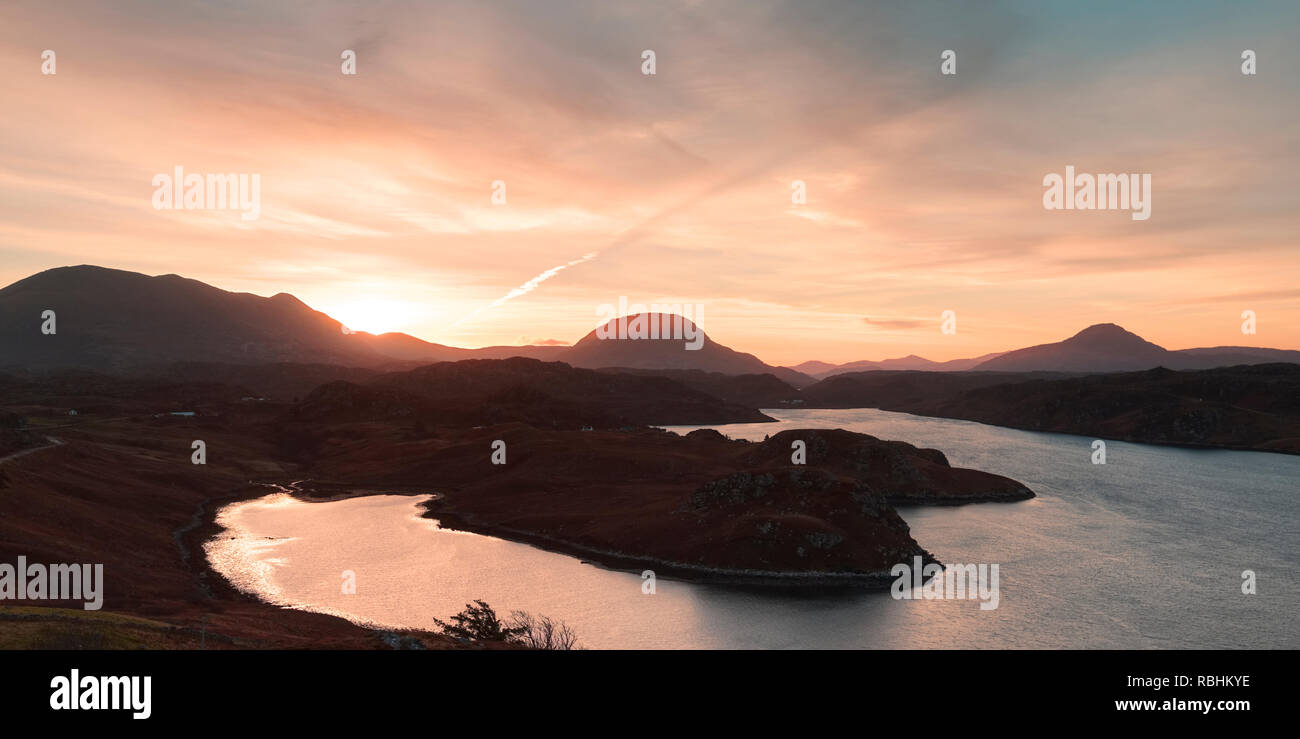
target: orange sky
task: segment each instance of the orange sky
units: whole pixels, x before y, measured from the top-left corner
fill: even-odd
[[[432,341],[463,346],[577,339],[595,325],[600,304],[667,302],[701,304],[700,324],[714,339],[773,363],[878,359],[916,353],[940,361],[1062,339],[1093,323],[1115,322],[1169,349],[1230,344],[1300,348],[1300,262],[1297,258],[1300,58],[1294,48],[1294,4],[1180,4],[1176,15],[1114,4],[1104,12],[1044,10],[1041,3],[909,4],[908,10],[872,10],[859,3],[387,3],[356,10],[325,3],[228,3],[217,9],[150,3],[9,3],[0,13],[0,247],[0,285],[54,266],[87,263],[157,274],[171,272],[263,296],[286,291],[358,329],[406,331]],[[1127,212],[1044,211],[1042,177],[1071,164],[1082,172],[1152,173],[1152,218],[1134,222]],[[244,222],[236,211],[154,210],[152,178],[178,165],[188,172],[260,173],[261,217]],[[561,264],[567,266],[515,298],[492,303]],[[1257,50],[1259,74],[1241,75],[1240,51]],[[940,52],[957,51],[957,75],[938,74]],[[341,50],[356,49],[358,75],[340,74]],[[1241,335],[1241,311],[1257,312],[1258,335]],[[57,52],[57,75],[40,74],[42,49]],[[942,311],[957,311],[957,335],[939,333]],[[657,53],[657,75],[641,75],[641,50]],[[791,180],[807,182],[807,204],[791,204]],[[506,182],[506,204],[491,203],[493,180]]]

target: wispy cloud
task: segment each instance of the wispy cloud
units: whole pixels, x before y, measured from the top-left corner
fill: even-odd
[[[863,319],[863,322],[874,327],[884,329],[911,329],[926,326],[931,326],[937,323],[937,319],[933,320],[911,319],[875,319],[868,317]]]

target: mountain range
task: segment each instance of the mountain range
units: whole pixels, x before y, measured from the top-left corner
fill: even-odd
[[[687,350],[684,339],[601,340],[594,329],[573,346],[501,346],[471,349],[436,344],[402,333],[374,334],[348,331],[340,322],[283,292],[269,298],[227,291],[176,275],[151,276],[90,265],[49,269],[0,289],[0,370],[80,369],[114,373],[157,370],[175,363],[251,365],[273,363],[320,364],[393,370],[437,362],[518,357],[564,362],[580,368],[680,369],[729,374],[772,374],[796,385],[810,384],[814,379],[787,368],[770,366],[750,354],[735,351],[706,337],[699,350]],[[55,311],[55,333],[46,335],[41,329],[45,310]]]
[[[909,370],[959,372],[1060,372],[1085,373],[1138,371],[1160,367],[1187,370],[1281,362],[1300,363],[1300,351],[1236,346],[1167,350],[1111,322],[1090,326],[1063,341],[965,359],[936,362],[915,355],[876,362],[860,361],[837,365],[821,362],[805,362],[791,368],[820,379],[853,372]]]
[[[951,360],[942,362],[927,359],[913,354],[905,357],[875,361],[861,360],[837,365],[819,361],[809,361],[793,366],[792,369],[820,379],[834,375],[855,372],[880,370],[885,371],[969,371],[984,362],[1000,356],[1006,352],[984,354],[977,358]]]
[[[227,291],[173,274],[152,277],[131,272],[87,265],[47,270],[0,289],[0,343],[5,348],[0,366],[38,370],[64,368],[119,372],[178,362],[253,364],[278,362],[315,363],[359,367],[378,367],[403,361],[430,362],[518,356],[551,359],[558,348],[529,346],[468,349],[440,345],[399,333],[377,335],[349,331],[338,321],[283,292],[268,298]],[[44,310],[55,311],[55,333],[47,335],[40,331]]]
[[[47,270],[0,289],[0,371],[87,370],[112,373],[157,372],[180,363],[247,365],[278,363],[315,364],[394,371],[436,362],[517,357],[564,362],[574,367],[594,369],[621,368],[642,373],[700,371],[699,383],[708,375],[772,375],[798,389],[828,377],[862,371],[911,370],[946,372],[1121,372],[1155,368],[1186,369],[1278,362],[1300,363],[1300,351],[1228,346],[1170,351],[1110,323],[1091,326],[1064,341],[940,363],[913,355],[897,359],[843,363],[807,362],[791,367],[770,366],[752,354],[736,351],[707,337],[698,350],[689,350],[685,339],[604,339],[595,329],[571,346],[499,346],[471,349],[428,342],[404,333],[375,334],[348,331],[340,322],[284,292],[268,297],[231,292],[173,274],[154,276],[84,264]],[[41,330],[46,310],[54,311],[55,333],[47,334]]]

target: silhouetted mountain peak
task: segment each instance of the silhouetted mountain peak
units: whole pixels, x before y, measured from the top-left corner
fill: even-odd
[[[1117,324],[1111,323],[1098,323],[1090,326],[1076,333],[1072,338],[1079,338],[1091,336],[1100,336],[1131,335],[1131,333]]]
[[[731,375],[754,374],[772,374],[786,382],[798,386],[811,383],[812,378],[787,368],[770,366],[751,354],[738,352],[716,342],[688,317],[670,313],[646,312],[617,317],[606,322],[560,354],[558,358],[576,367],[592,368],[618,367],[642,370],[649,369],[700,370]]]
[[[79,265],[51,268],[17,281],[4,288],[0,292],[17,292],[29,289],[51,289],[74,288],[87,284],[99,284],[106,280],[125,280],[135,277],[145,277],[136,273],[89,265]]]
[[[1167,361],[1168,351],[1113,323],[1092,325],[1063,341],[1032,346],[1007,353],[976,366],[980,370],[1023,371],[1074,371],[1097,372],[1127,371],[1148,369]]]
[[[707,335],[691,319],[679,314],[655,312],[647,312],[620,316],[609,320],[583,337],[575,346],[588,341],[627,340],[652,340],[683,341],[701,335],[708,341]]]
[[[271,296],[270,300],[274,302],[286,305],[299,306],[309,309],[311,308],[298,298],[291,294],[282,292]]]
[[[1141,337],[1114,323],[1102,323],[1087,327],[1062,343],[1114,343],[1123,342],[1151,344]]]

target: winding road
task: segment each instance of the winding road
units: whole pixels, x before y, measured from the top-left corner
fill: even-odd
[[[46,439],[49,443],[41,446],[33,447],[19,451],[0,457],[0,464],[4,463],[23,456],[39,451],[63,445],[65,443],[57,438],[47,436]]]

